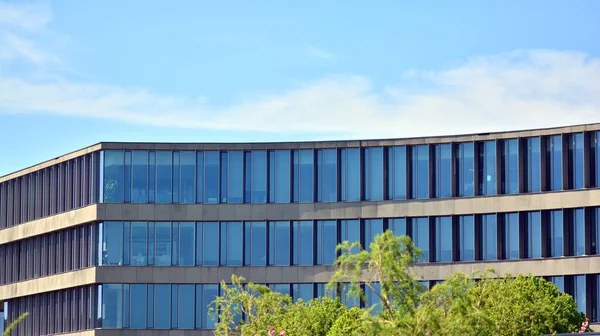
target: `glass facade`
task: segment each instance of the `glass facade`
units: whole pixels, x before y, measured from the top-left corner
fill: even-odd
[[[563,189],[563,158],[562,135],[551,136],[547,141],[547,157],[549,162],[548,169],[547,179],[548,189],[554,191]]]
[[[383,147],[375,147],[373,148],[366,148],[364,151],[364,165],[365,169],[364,174],[364,179],[365,191],[364,200],[371,201],[378,201],[383,199],[384,191],[384,166]]]
[[[358,148],[341,149],[341,201],[357,201],[361,200],[361,172],[360,149]]]
[[[549,254],[550,257],[559,257],[564,255],[564,248],[563,244],[564,240],[563,214],[563,210],[561,210],[550,211],[549,217],[550,221],[549,226],[549,239],[550,243]]]
[[[447,198],[452,197],[452,178],[453,174],[452,165],[452,148],[451,144],[437,144],[435,147],[435,197],[440,198]]]
[[[388,175],[387,184],[387,193],[388,199],[397,200],[407,199],[407,172],[408,168],[407,153],[407,146],[399,146],[397,147],[393,147],[387,148],[387,171]]]
[[[502,175],[502,188],[504,194],[515,194],[519,193],[519,179],[520,175],[519,170],[519,139],[508,139],[503,141],[503,149],[502,158],[503,162],[502,167],[503,170]]]
[[[470,215],[468,216],[459,216],[459,245],[460,247],[459,260],[464,261],[471,261],[475,260],[475,232],[474,217]]]
[[[498,259],[498,231],[497,214],[491,214],[489,215],[481,215],[481,230],[482,252],[482,260],[494,260]]]
[[[458,185],[457,188],[458,196],[474,196],[474,143],[459,143],[457,150],[457,181]]]
[[[526,143],[527,149],[525,157],[524,157],[526,165],[526,175],[525,177],[526,181],[525,185],[526,189],[526,192],[541,192],[541,158],[540,137],[535,137],[526,139]]]
[[[527,258],[542,258],[542,231],[541,212],[537,211],[527,213],[527,229],[528,249]]]
[[[452,217],[448,216],[443,217],[436,217],[436,223],[435,232],[436,236],[435,240],[436,244],[436,256],[435,261],[442,262],[447,262],[452,261],[453,256],[452,225]]]
[[[519,217],[519,213],[508,213],[504,215],[504,254],[505,259],[519,259],[520,255],[520,240]]]
[[[496,141],[486,141],[479,144],[479,195],[493,195],[497,194],[497,162]]]

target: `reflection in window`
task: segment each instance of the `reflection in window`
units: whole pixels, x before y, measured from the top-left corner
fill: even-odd
[[[172,151],[156,151],[156,169],[157,173],[156,182],[156,203],[172,203]]]
[[[294,246],[293,247],[293,265],[313,265],[313,250],[314,242],[313,221],[295,221],[292,223],[293,227]]]
[[[518,139],[509,139],[504,141],[503,146],[503,159],[502,192],[505,194],[517,194],[519,191],[519,144]]]
[[[314,298],[314,291],[313,284],[293,284],[292,287],[292,297],[294,301],[294,302],[300,299],[304,302],[308,302]]]
[[[360,220],[343,220],[340,222],[341,238],[341,242],[347,241],[351,244],[356,242],[361,243],[360,224]],[[360,251],[360,247],[356,247],[352,249],[352,253],[356,253]]]
[[[109,203],[123,203],[124,199],[124,190],[125,186],[124,179],[124,151],[119,151],[108,150],[104,152],[104,164],[103,189],[104,202]]]
[[[290,165],[291,163],[290,150],[278,150],[268,152],[270,156],[269,169],[269,177],[270,181],[269,188],[270,188],[269,195],[269,202],[276,203],[290,203],[291,169]]]
[[[528,138],[527,141],[526,166],[526,192],[539,192],[541,189],[541,168],[540,145],[540,137],[535,137],[533,138]]]
[[[317,151],[317,201],[322,202],[337,202],[337,149],[325,149]]]
[[[541,249],[542,240],[541,213],[538,211],[527,213],[527,258],[541,258],[542,254]]]
[[[387,168],[388,179],[387,180],[387,187],[388,199],[407,199],[407,169],[406,150],[406,146],[399,146],[397,147],[393,147],[387,148],[388,157]]]
[[[486,141],[478,144],[480,148],[479,153],[479,167],[480,165],[479,174],[479,195],[495,195],[497,192],[496,181],[497,183],[496,166],[496,141]]]
[[[383,148],[381,147],[365,148],[365,170],[364,174],[365,178],[364,185],[365,183],[365,200],[372,201],[383,200],[383,188],[384,184],[383,165]]]
[[[148,195],[147,191],[148,187],[148,164],[149,160],[148,155],[148,151],[132,151],[132,182],[131,203],[148,203]]]
[[[504,243],[505,259],[519,259],[520,255],[519,240],[520,240],[519,225],[519,217],[518,213],[508,213],[504,215],[505,224],[504,237]]]
[[[436,144],[435,147],[435,197],[440,198],[447,198],[452,197],[452,144]]]
[[[457,164],[458,186],[457,191],[459,196],[474,196],[474,143],[458,143],[457,158]]]
[[[547,145],[547,149],[546,147],[549,163],[548,168],[548,184],[549,190],[562,190],[562,178],[563,174],[562,169],[562,135],[556,135],[548,138]]]
[[[341,150],[341,201],[360,201],[360,182],[361,184],[360,175],[360,148],[347,148]]]
[[[155,265],[160,266],[171,266],[171,222],[156,222],[155,225],[156,236],[155,251]]]
[[[243,234],[242,229],[242,222],[219,222],[221,234],[220,237],[221,238],[220,249],[221,253],[220,255],[221,265],[234,266],[242,266],[242,237]]]
[[[208,151],[204,153],[204,203],[214,204],[218,203],[219,199],[219,163],[220,157],[218,151]]]
[[[102,323],[102,328],[110,329],[111,328],[115,329],[123,327],[123,286],[122,284],[106,284],[101,287],[102,297],[101,311]]]
[[[313,202],[314,198],[314,151],[312,150],[293,150],[293,201],[295,202],[306,203]]]
[[[424,199],[429,198],[429,146],[426,145],[411,146],[412,154],[412,196],[416,199]]]
[[[452,220],[452,216],[445,216],[443,217],[436,217],[435,219],[436,251],[436,257],[435,261],[442,262],[447,262],[452,261]]]
[[[341,303],[347,307],[349,308],[356,307],[360,307],[360,298],[350,295],[349,296],[350,286],[349,284],[342,284],[341,287]]]
[[[585,255],[585,233],[584,222],[585,216],[583,208],[578,208],[571,211],[572,216],[573,234],[573,255],[580,256]]]
[[[559,257],[564,255],[563,252],[564,229],[563,228],[563,210],[555,210],[550,212],[550,234],[549,232],[550,240],[550,257]]]
[[[215,307],[213,303],[218,295],[218,285],[203,285],[202,300],[201,311],[202,309],[202,325],[201,323],[203,329],[215,329],[216,321],[211,317],[210,313],[210,309]]]
[[[427,262],[430,260],[429,237],[429,217],[419,217],[411,219],[412,225],[412,239],[416,247],[422,251],[422,255],[417,261],[423,262]]]
[[[581,312],[586,313],[587,294],[586,293],[586,279],[585,275],[578,275],[574,277],[574,294],[573,296],[576,302],[578,310]]]
[[[179,261],[178,265],[183,266],[194,266],[195,248],[195,223],[191,222],[180,222],[179,225]]]
[[[406,218],[391,218],[393,219],[388,219],[388,229],[392,231],[396,236],[406,236],[407,234]]]
[[[266,222],[245,222],[245,265],[260,266],[266,266],[267,262],[266,253],[267,240],[266,227]]]
[[[131,226],[130,222],[126,221],[127,222],[123,222],[123,226],[124,230],[123,235],[123,264],[126,265],[130,265],[131,249]]]
[[[122,222],[114,222],[108,221],[103,223],[101,228],[102,238],[101,265],[123,265],[123,227]]]
[[[274,222],[269,222],[269,265],[286,266],[290,265],[290,244],[291,240],[290,233],[290,222],[286,221],[278,221]]]
[[[496,214],[490,214],[481,216],[482,233],[482,260],[498,260],[497,247],[498,231],[497,222],[497,218]]]
[[[147,265],[147,257],[148,253],[147,248],[147,222],[131,222],[131,257],[130,261],[131,265],[141,266]]]
[[[370,250],[371,243],[374,243],[376,237],[383,233],[383,219],[366,219],[364,221],[365,237],[364,241],[366,250]]]
[[[196,152],[190,151],[181,151],[180,154],[180,203],[186,204],[190,204],[195,202],[195,190]]]
[[[470,261],[475,260],[475,241],[474,218],[471,214],[467,216],[459,216],[459,242],[460,250],[459,257],[461,261]]]
[[[332,265],[336,258],[337,234],[337,226],[335,220],[328,220],[324,221],[317,221],[317,265]]]
[[[569,138],[569,161],[571,165],[571,170],[569,178],[569,188],[575,189],[579,189],[584,188],[584,133],[577,133],[575,134],[571,134]]]

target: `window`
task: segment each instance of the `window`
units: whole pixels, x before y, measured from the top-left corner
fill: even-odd
[[[541,214],[539,211],[527,213],[527,247],[528,251],[527,256],[529,258],[541,258],[542,254],[541,250],[542,238]]]
[[[192,266],[196,263],[194,262],[195,252],[195,222],[180,222],[179,225],[179,261],[178,265],[183,266]]]
[[[574,292],[573,296],[577,305],[579,311],[585,314],[586,312],[587,295],[586,290],[586,275],[578,275],[574,277]]]
[[[377,314],[382,310],[380,297],[381,289],[381,283],[372,283],[371,286],[365,286],[365,304],[367,308],[372,308],[372,314]]]
[[[411,146],[412,154],[412,193],[414,199],[424,199],[429,198],[429,146],[426,145]]]
[[[350,284],[342,284],[341,287],[341,303],[347,307],[349,308],[356,307],[360,307],[360,298],[353,296],[349,295],[350,289]]]
[[[336,258],[337,234],[337,226],[335,220],[328,220],[324,221],[317,221],[317,265],[332,265]]]
[[[447,198],[452,197],[452,148],[451,144],[436,144],[435,147],[435,197],[440,198]]]
[[[388,219],[388,229],[392,231],[396,236],[405,236],[407,235],[406,218],[395,218],[391,219]]]
[[[519,259],[520,255],[520,250],[519,246],[520,242],[519,223],[519,217],[518,213],[508,213],[504,215],[505,224],[504,222],[505,229],[504,232],[504,245],[505,259]]]
[[[218,285],[203,285],[202,299],[202,303],[200,307],[202,312],[202,329],[214,329],[216,325],[216,321],[211,317],[210,313],[210,309],[215,307],[213,303],[218,295]]]
[[[361,172],[360,165],[360,148],[347,148],[341,150],[341,201],[360,201],[360,187],[361,181],[360,176]]]
[[[167,284],[157,284],[153,286],[155,291],[154,296],[154,309],[154,329],[169,329],[170,327],[171,314],[168,313],[171,312],[171,285]]]
[[[293,202],[308,203],[313,202],[314,198],[314,151],[312,150],[293,150]]]
[[[479,144],[479,161],[480,159],[479,168],[479,195],[495,195],[497,192],[496,157],[496,141],[486,141]]]
[[[131,203],[148,203],[148,161],[149,163],[148,151],[132,151],[132,180]]]
[[[220,157],[218,151],[208,151],[204,153],[204,193],[204,203],[215,204],[219,202],[219,163]]]
[[[171,266],[171,222],[156,222],[155,225],[156,234],[155,251],[155,265],[160,266]]]
[[[267,238],[266,222],[245,222],[245,265],[260,266],[266,266],[267,262],[266,254]]]
[[[125,187],[124,174],[124,151],[114,151],[110,150],[108,151],[104,151],[103,186],[103,190],[104,202],[109,203],[124,203],[124,191]]]
[[[285,295],[290,295],[290,285],[288,284],[269,284],[268,288],[269,287],[271,291],[279,293]]]
[[[251,203],[266,203],[267,197],[267,151],[253,151],[251,152],[246,152],[246,197],[245,201]]]
[[[356,242],[361,243],[360,220],[356,220],[343,220],[340,222],[341,238],[341,242],[347,241],[351,244]],[[360,247],[356,247],[352,249],[352,253],[356,253],[360,251]]]
[[[364,219],[365,239],[365,249],[370,251],[370,245],[375,242],[375,238],[383,233],[383,219]]]
[[[178,310],[177,308],[178,316],[177,325],[178,329],[194,329],[195,324],[194,321],[194,311],[195,289],[193,284],[181,284],[177,286],[178,288]]]
[[[429,217],[420,217],[411,219],[412,225],[412,239],[416,247],[422,251],[422,255],[417,261],[423,262],[427,262],[430,260],[429,237]]]
[[[365,200],[370,201],[378,201],[383,199],[383,188],[384,184],[383,165],[383,147],[365,148],[365,170],[364,174],[365,178]]]
[[[388,176],[387,183],[387,195],[388,199],[407,199],[407,169],[406,146],[399,146],[397,147],[393,147],[387,148],[388,158],[387,166],[388,170],[387,172]]]
[[[269,174],[270,182],[269,201],[273,203],[290,203],[291,169],[290,165],[291,163],[290,150],[278,150],[276,151],[270,151]]]
[[[229,168],[228,175],[228,203],[243,203],[244,187],[244,178],[243,151],[229,151],[228,154],[228,160],[229,158],[228,167]]]
[[[547,182],[549,190],[562,190],[562,174],[563,176],[562,167],[562,135],[556,135],[554,136],[550,136],[547,140],[547,151],[549,166],[548,164],[548,169]]]
[[[196,181],[195,183],[196,169],[196,152],[190,151],[181,151],[180,154],[180,203],[186,204],[190,204],[195,203],[195,196],[196,194],[195,189]]]
[[[549,277],[549,281],[556,285],[558,289],[562,292],[566,291],[565,290],[564,281],[564,276],[552,276],[554,277]]]
[[[474,143],[458,143],[457,157],[457,161],[458,189],[457,187],[458,196],[474,196]]]
[[[498,232],[497,222],[497,218],[496,214],[490,214],[481,216],[482,234],[482,260],[498,260],[497,248]]]
[[[131,319],[130,328],[135,329],[145,329],[147,324],[146,318],[147,294],[147,284],[130,284],[130,292],[131,298],[130,302],[132,303],[130,315]]]
[[[591,163],[592,168],[590,174],[594,182],[594,187],[600,187],[600,131],[596,131],[592,136],[591,143],[592,147],[590,153],[592,157]]]
[[[172,203],[179,203],[180,201],[181,174],[180,159],[180,151],[176,151],[172,153]]]
[[[314,291],[313,284],[292,284],[292,297],[294,301],[294,302],[300,299],[304,302],[308,302],[314,298]]]
[[[293,221],[293,235],[294,239],[293,254],[293,265],[313,265],[314,234],[313,221]]]
[[[595,207],[597,208],[590,209],[591,213],[589,220],[591,228],[592,233],[591,234],[591,246],[592,254],[596,255],[600,254],[600,207]]]
[[[123,226],[122,222],[116,222],[108,221],[103,223],[101,228],[102,238],[101,265],[123,265]]]
[[[242,222],[220,222],[221,239],[220,248],[221,253],[220,257],[221,263],[219,264],[229,266],[242,266],[242,241]]]
[[[448,216],[443,217],[436,217],[435,219],[436,229],[435,233],[436,237],[436,257],[435,261],[442,262],[447,262],[452,261],[452,251],[453,247],[452,236],[453,238],[452,229],[452,217]]]
[[[581,256],[586,254],[585,247],[585,214],[583,208],[571,210],[573,231],[573,243],[572,247],[573,251],[573,255]]]
[[[147,265],[147,258],[148,254],[147,247],[147,222],[131,222],[131,257],[130,264],[136,266],[143,266]]]
[[[215,266],[219,265],[219,241],[220,243],[219,234],[219,222],[202,222],[204,223],[199,223],[202,227],[203,237],[201,249],[203,253],[203,265],[208,266]]]
[[[505,194],[515,194],[519,193],[519,144],[518,139],[509,139],[504,141],[503,145],[504,145],[502,154],[503,158],[503,162],[502,191]]]
[[[471,261],[475,260],[475,240],[474,219],[472,215],[467,216],[459,216],[459,242],[460,250],[459,257],[461,261]]]
[[[325,149],[317,151],[317,201],[322,202],[337,202],[337,149]]]
[[[568,162],[570,162],[571,167],[571,171],[569,175],[569,188],[574,189],[579,189],[584,188],[584,133],[578,133],[576,134],[571,134],[569,137],[569,155]]]
[[[564,231],[563,226],[563,210],[555,210],[550,212],[550,230],[549,234],[550,240],[550,257],[559,257],[564,255],[563,250]]]
[[[101,286],[102,300],[101,314],[102,320],[102,328],[112,329],[123,328],[123,300],[124,302],[123,293],[123,285],[119,284],[105,284]]]
[[[286,266],[290,265],[290,245],[291,241],[290,232],[290,222],[286,221],[279,221],[275,222],[269,222],[269,265]]]
[[[527,146],[526,161],[526,192],[539,192],[541,189],[541,168],[540,145],[540,137],[535,137],[533,138],[528,138],[526,141]]]
[[[156,203],[172,203],[172,152],[168,151],[157,151],[156,154]]]
[[[229,159],[228,152],[220,152],[220,190],[219,194],[221,203],[227,203],[228,197],[228,182],[229,176],[228,172],[229,166]]]

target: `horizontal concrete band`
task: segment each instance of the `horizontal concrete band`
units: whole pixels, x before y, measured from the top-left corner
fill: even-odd
[[[212,284],[230,280],[233,274],[241,276],[252,282],[259,283],[327,283],[332,276],[334,271],[332,266],[263,266],[257,267],[248,266],[244,267],[97,267],[0,286],[0,301],[8,299],[79,286],[106,283],[201,283]],[[453,272],[462,272],[467,274],[488,269],[494,269],[500,274],[530,274],[541,276],[590,274],[600,274],[600,256],[586,256],[584,257],[568,257],[548,259],[538,259],[507,261],[423,264],[414,266],[413,271],[417,278],[424,280],[442,280],[448,278]]]
[[[213,205],[197,204],[97,204],[15,226],[0,231],[0,244],[22,239],[94,221],[111,220],[145,221],[218,221],[285,220],[313,220],[434,216],[544,210],[579,207],[600,206],[600,188],[583,190],[514,195],[505,195],[482,197],[399,201],[359,202],[267,204],[217,204]]]

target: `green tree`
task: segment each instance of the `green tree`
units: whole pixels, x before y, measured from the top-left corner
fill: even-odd
[[[8,325],[5,329],[3,333],[3,336],[8,336],[10,335],[12,330],[16,328],[22,321],[26,319],[29,314],[29,313],[26,312],[21,315],[14,321]]]
[[[364,310],[354,307],[353,307],[337,318],[331,329],[327,332],[326,336],[357,336],[368,335],[369,330],[365,326],[366,321],[364,321]]]

